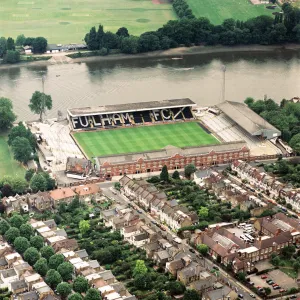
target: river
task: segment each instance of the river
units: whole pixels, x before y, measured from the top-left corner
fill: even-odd
[[[60,109],[65,116],[67,108],[157,100],[189,97],[197,103],[204,106],[216,104],[222,101],[222,65],[226,65],[226,100],[242,101],[249,96],[262,99],[265,95],[279,102],[283,98],[290,98],[294,96],[300,96],[300,52],[283,51],[274,53],[256,52],[250,52],[196,55],[187,56],[180,60],[173,60],[169,58],[145,58],[125,60],[103,61],[67,64],[60,64],[45,66],[28,65],[0,70],[0,96],[10,98],[13,102],[15,111],[19,120],[31,120],[35,118],[28,108],[29,99],[35,90],[42,90],[41,76],[45,76],[45,92],[51,95],[53,100],[53,108],[46,117],[54,117]]]

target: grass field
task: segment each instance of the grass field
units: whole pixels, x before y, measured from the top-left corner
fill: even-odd
[[[0,178],[5,175],[24,177],[25,173],[25,169],[16,161],[14,159],[12,153],[11,153],[7,143],[7,137],[3,135],[0,135]]]
[[[11,36],[15,38],[18,35],[23,33],[27,37],[43,36],[47,38],[49,43],[77,43],[81,41],[92,26],[96,26],[100,23],[104,26],[105,30],[116,32],[118,28],[123,26],[127,27],[130,33],[138,35],[146,31],[155,30],[164,24],[169,20],[177,18],[173,10],[171,4],[163,4],[159,5],[153,4],[151,0],[90,0],[86,1],[82,0],[0,0],[0,36]]]
[[[266,9],[264,4],[255,5],[251,4],[249,0],[193,0],[186,0],[193,12],[196,17],[208,17],[213,24],[220,24],[226,19],[231,18],[238,19],[244,21],[250,18],[255,17],[261,15],[269,15],[271,16],[274,11],[279,11],[279,9],[273,10]]]
[[[195,122],[190,122],[188,123],[184,123],[149,126],[144,126],[132,128],[127,128],[112,130],[74,133],[74,136],[78,143],[89,158],[97,156],[134,152],[139,152],[162,149],[164,147],[170,145],[181,147],[205,145],[218,143],[215,137],[206,132]]]

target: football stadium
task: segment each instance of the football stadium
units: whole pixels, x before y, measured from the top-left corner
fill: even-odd
[[[89,159],[93,159],[97,174],[102,177],[160,171],[164,164],[171,170],[184,168],[185,165],[192,163],[200,168],[227,163],[237,159],[250,160],[275,158],[283,154],[288,154],[285,148],[279,143],[281,132],[248,108],[245,104],[231,101],[225,101],[216,106],[203,108],[198,107],[191,99],[179,99],[92,107],[68,109],[68,118],[72,137],[85,156]]]

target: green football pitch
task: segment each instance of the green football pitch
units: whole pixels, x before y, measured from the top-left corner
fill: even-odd
[[[168,145],[172,145],[178,147],[198,146],[219,143],[215,137],[209,134],[195,122],[188,122],[186,123],[182,123],[161,125],[145,126],[98,131],[88,132],[82,132],[74,133],[75,138],[86,154],[89,158],[99,156],[135,152],[141,152],[161,149]]]
[[[214,24],[221,24],[224,20],[229,18],[233,18],[237,20],[245,21],[250,18],[256,17],[260,15],[267,15],[271,16],[274,11],[280,11],[279,8],[273,10],[265,8],[270,4],[262,4],[254,5],[248,0],[208,0],[186,0],[189,6],[196,17],[206,17]]]
[[[0,178],[5,175],[9,175],[23,178],[25,174],[25,169],[15,160],[14,159],[12,154],[8,146],[7,141],[7,137],[3,135],[0,135],[0,154],[1,152],[0,159]]]
[[[92,26],[103,25],[105,30],[115,32],[120,28],[124,26],[128,28],[130,34],[139,35],[144,32],[149,31],[156,30],[168,21],[177,18],[170,3],[162,4],[155,4],[150,0],[90,0],[86,1],[82,0],[0,0],[0,36],[11,37],[16,38],[18,34],[23,34],[27,37],[32,37],[43,36],[47,38],[49,43],[80,43]]]

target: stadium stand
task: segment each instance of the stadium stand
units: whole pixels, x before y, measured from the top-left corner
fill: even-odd
[[[229,117],[229,116],[222,112],[218,115],[209,112],[205,112],[199,117],[202,122],[206,126],[224,142],[228,142],[245,141],[250,149],[250,154],[253,156],[274,155],[278,155],[282,153],[274,144],[269,141],[255,135],[252,135]]]
[[[185,98],[187,99],[180,99],[157,101],[127,104],[111,105],[96,107],[91,107],[68,109],[68,117],[72,130],[80,129],[99,128],[110,128],[122,126],[139,125],[153,123],[177,121],[182,121],[194,119],[194,115],[191,109],[196,105],[191,99]]]

